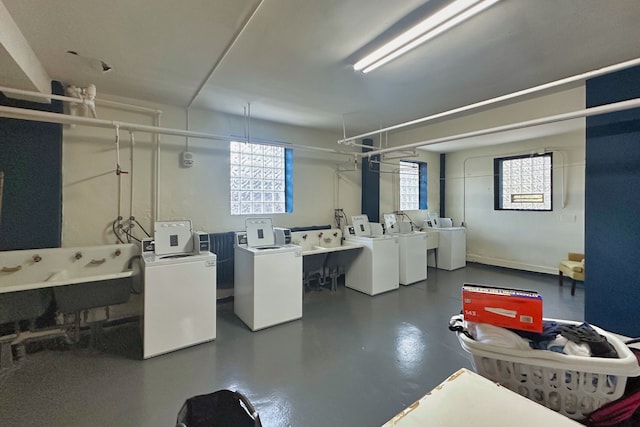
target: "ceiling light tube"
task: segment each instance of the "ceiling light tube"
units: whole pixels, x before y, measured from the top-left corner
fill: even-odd
[[[366,73],[375,69],[461,23],[498,2],[500,0],[458,0],[429,17],[366,57],[354,64],[354,70]]]

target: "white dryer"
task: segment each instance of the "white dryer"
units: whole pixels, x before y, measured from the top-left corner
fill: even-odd
[[[352,216],[352,227],[347,227],[344,234],[346,242],[362,244],[364,249],[358,252],[346,268],[345,281],[345,286],[372,296],[399,288],[399,246],[397,236],[385,235],[372,235],[367,215]]]
[[[253,332],[265,328],[301,318],[303,298],[302,248],[293,244],[276,245],[271,219],[267,218],[252,218],[246,220],[246,233],[239,233],[236,238],[236,245],[234,253],[234,312]]]
[[[209,252],[198,254],[191,252],[193,247],[190,221],[162,221],[156,223],[155,234],[155,252],[143,252],[142,257],[144,269],[144,307],[141,327],[143,340],[143,355],[144,359],[216,339],[216,255]]]

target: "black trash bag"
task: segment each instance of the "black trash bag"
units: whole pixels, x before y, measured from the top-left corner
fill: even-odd
[[[188,399],[184,404],[178,413],[177,422],[177,426],[196,427],[262,427],[259,417],[254,408],[247,398],[239,392],[235,392],[228,390],[220,390],[213,393],[195,396]]]

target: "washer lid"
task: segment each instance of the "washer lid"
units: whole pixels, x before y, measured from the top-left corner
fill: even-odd
[[[142,255],[143,264],[147,267],[155,267],[189,263],[205,262],[207,267],[215,266],[217,257],[216,255],[210,252],[206,252],[199,254],[188,254],[185,256],[174,257],[169,255],[161,256],[151,253],[147,253]]]
[[[247,246],[251,247],[270,246],[275,245],[275,238],[271,218],[250,218],[245,220],[245,224],[247,237]]]

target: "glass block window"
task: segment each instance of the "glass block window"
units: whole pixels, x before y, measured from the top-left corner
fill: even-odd
[[[427,188],[426,183],[426,163],[403,161],[399,161],[399,183],[400,205],[400,210],[415,210],[427,208],[427,199],[426,194]]]
[[[291,212],[291,193],[288,189],[287,183],[291,181],[291,150],[276,146],[252,143],[231,141],[230,146],[230,203],[232,215],[270,214]]]
[[[529,210],[552,211],[552,153],[498,158],[494,159],[494,210]]]

